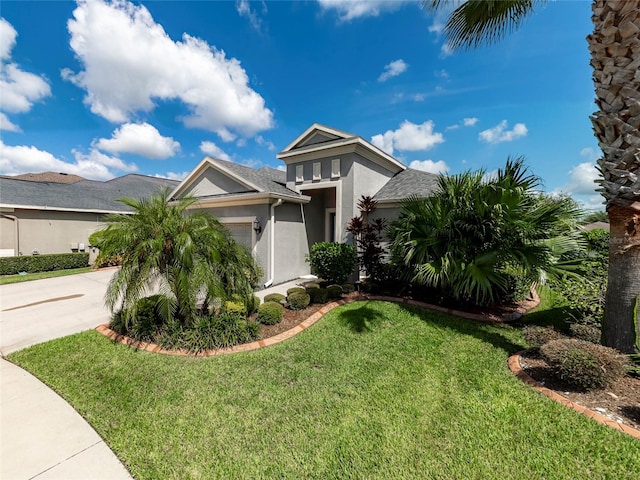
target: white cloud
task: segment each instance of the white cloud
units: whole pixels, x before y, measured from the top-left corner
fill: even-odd
[[[134,164],[126,164],[117,158],[104,155],[94,149],[87,156],[74,150],[75,163],[66,162],[57,158],[49,152],[41,150],[33,146],[9,146],[0,141],[0,173],[11,175],[49,171],[68,173],[79,175],[85,178],[99,180],[108,180],[115,176],[111,169],[136,172],[137,168]]]
[[[410,168],[437,174],[447,173],[450,169],[448,165],[442,160],[435,162],[431,160],[425,160],[421,161],[417,160],[413,160],[409,165]]]
[[[598,185],[594,182],[600,175],[594,162],[584,162],[572,168],[569,172],[569,180],[565,186],[560,190],[573,195],[593,195]]]
[[[236,0],[236,10],[241,17],[247,18],[252,28],[259,32],[261,31],[262,25],[262,19],[256,11],[251,9],[249,0]],[[262,8],[263,14],[266,13],[267,9],[266,5],[263,0],[262,4]]]
[[[186,171],[184,172],[179,173],[173,172],[168,172],[165,174],[155,174],[154,177],[159,178],[164,178],[172,180],[183,180],[190,172]]]
[[[504,120],[494,127],[480,132],[479,136],[479,140],[489,143],[495,143],[508,142],[526,136],[528,132],[526,125],[523,123],[516,123],[512,130],[507,130],[508,124],[506,120]]]
[[[477,125],[475,124],[480,120],[476,117],[469,117],[463,119],[463,125],[466,127],[473,126]]]
[[[413,95],[412,98],[415,102],[421,102],[425,100],[427,96],[426,94],[422,93],[417,93]]]
[[[580,155],[586,158],[591,162],[594,162],[599,159],[602,155],[601,151],[599,149],[597,150],[591,147],[586,147],[582,149],[581,148]]]
[[[262,136],[258,135],[255,139],[256,143],[260,146],[267,148],[270,152],[275,150],[275,146],[272,142],[265,139]]]
[[[226,153],[218,146],[214,142],[208,141],[203,141],[200,145],[200,150],[204,153],[213,157],[224,160],[231,161],[230,156]]]
[[[180,100],[188,108],[189,114],[181,119],[186,126],[200,128],[218,133],[223,139],[235,136],[231,131],[249,136],[273,126],[273,113],[265,107],[265,100],[249,86],[249,79],[239,60],[226,57],[225,52],[209,45],[204,41],[184,33],[180,41],[173,41],[160,25],[156,23],[147,9],[122,0],[107,4],[102,1],[81,2],[73,12],[74,18],[68,21],[68,29],[71,35],[70,46],[85,69],[76,74],[65,68],[61,76],[87,91],[84,101],[92,112],[114,122],[127,123],[136,113],[152,111],[156,106],[155,101]]]
[[[450,75],[449,74],[445,69],[441,69],[441,70],[435,72],[434,75],[435,77],[439,78],[448,79]]]
[[[378,82],[384,82],[393,77],[395,77],[405,72],[409,65],[401,59],[399,59],[389,63],[384,67],[384,71],[378,78]]]
[[[382,13],[395,11],[407,3],[415,3],[415,0],[317,0],[323,10],[332,10],[336,11],[341,21],[349,21],[357,18],[373,16],[377,16]]]
[[[405,119],[397,130],[389,130],[383,134],[379,134],[372,137],[371,141],[375,146],[392,155],[394,150],[411,151],[427,150],[444,141],[444,136],[440,133],[434,132],[434,123],[430,120],[426,121],[422,124],[415,124]]]
[[[0,111],[12,113],[21,113],[28,112],[35,102],[39,101],[51,95],[51,89],[45,78],[22,70],[17,64],[12,62],[11,52],[16,43],[17,32],[11,24],[4,19],[0,17],[0,92]],[[13,126],[13,131],[18,131],[19,127],[15,125],[5,116],[3,123],[7,126]]]
[[[4,113],[0,112],[0,130],[16,132],[21,132],[21,131],[20,127],[12,123]]]
[[[286,166],[280,165],[276,167],[277,170],[286,172],[287,170]]]
[[[460,128],[460,125],[456,124],[448,126],[445,129],[445,131],[456,130]]]
[[[439,58],[446,58],[452,55],[453,55],[454,51],[453,47],[448,43],[446,42],[441,46]]]
[[[94,147],[112,153],[131,153],[143,156],[152,159],[165,159],[175,155],[181,145],[171,137],[163,137],[155,127],[147,123],[136,124],[134,123],[128,123],[123,125],[114,131],[111,139],[102,138],[93,144]]]

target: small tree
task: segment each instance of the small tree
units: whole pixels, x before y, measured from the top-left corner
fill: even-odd
[[[372,197],[363,195],[357,204],[361,214],[357,217],[353,217],[348,224],[346,230],[352,234],[357,247],[358,261],[360,268],[364,270],[367,276],[370,280],[377,281],[383,279],[385,268],[383,261],[386,251],[382,246],[383,234],[387,226],[387,222],[385,218],[380,218],[373,220],[370,217],[377,208],[377,202]]]
[[[313,245],[307,258],[314,272],[321,278],[331,283],[339,284],[344,283],[353,272],[356,265],[356,250],[352,245],[329,242],[320,242]]]

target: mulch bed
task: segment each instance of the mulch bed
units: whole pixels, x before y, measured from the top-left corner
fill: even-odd
[[[520,365],[527,374],[543,386],[567,398],[573,402],[597,412],[616,421],[640,430],[640,379],[628,375],[606,389],[588,391],[582,391],[575,389],[553,375],[551,369],[535,350],[529,350],[521,354]]]

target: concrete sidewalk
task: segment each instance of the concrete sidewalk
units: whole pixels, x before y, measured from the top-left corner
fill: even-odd
[[[44,384],[27,372],[5,360],[0,358],[0,479],[132,479],[128,472],[96,432],[69,404]],[[0,353],[4,355],[31,345],[90,329],[108,321],[109,313],[104,307],[103,296],[114,270],[104,270],[90,273],[0,286]],[[286,293],[286,289],[305,283],[306,279],[299,279],[256,292],[262,301],[268,293]]]

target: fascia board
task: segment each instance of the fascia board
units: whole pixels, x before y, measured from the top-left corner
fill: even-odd
[[[354,137],[354,135],[322,125],[318,123],[315,123],[308,128],[300,135],[282,150],[276,157],[280,158],[279,155],[286,153],[290,151],[300,144],[307,140],[316,133],[325,133],[334,136],[338,138],[350,138]]]
[[[0,208],[4,208],[18,210],[29,210],[52,211],[74,212],[81,213],[111,214],[130,214],[135,213],[132,211],[105,210],[99,209],[86,209],[63,207],[59,207],[44,205],[45,206],[31,205],[5,204],[0,204]]]
[[[269,204],[273,200],[281,199],[293,203],[310,203],[311,197],[305,195],[293,196],[282,195],[265,192],[254,193],[235,195],[227,197],[209,198],[202,198],[188,208],[192,209],[195,208],[212,207],[235,206]]]

